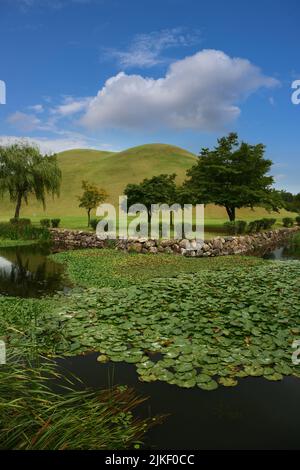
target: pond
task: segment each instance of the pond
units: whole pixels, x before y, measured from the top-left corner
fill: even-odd
[[[186,389],[160,382],[144,383],[139,381],[134,365],[122,363],[100,364],[97,360],[98,353],[58,360],[61,367],[81,378],[85,384],[95,389],[116,384],[126,384],[133,387],[141,396],[150,397],[139,410],[139,415],[145,417],[160,414],[168,414],[164,422],[150,430],[146,446],[153,449],[170,449],[174,450],[187,449],[300,449],[299,433],[300,411],[299,403],[300,387],[300,380],[294,377],[288,377],[279,382],[272,382],[259,378],[248,378],[240,379],[238,386],[233,388],[221,387],[211,393],[198,388]]]
[[[219,387],[216,391],[209,392],[196,388],[186,389],[158,381],[150,383],[140,382],[134,365],[110,362],[102,365],[97,360],[98,353],[58,359],[57,363],[67,374],[72,373],[79,377],[87,386],[97,389],[119,384],[132,386],[140,395],[150,398],[139,408],[139,415],[146,416],[160,414],[168,414],[164,422],[150,431],[146,444],[151,449],[284,449],[300,449],[299,431],[300,411],[299,403],[300,389],[300,380],[294,377],[285,377],[281,382],[271,382],[262,378],[254,377],[240,379],[237,387]],[[37,297],[63,290],[68,290],[70,286],[64,274],[63,267],[47,258],[51,248],[44,246],[27,246],[23,247],[0,249],[0,293],[7,295],[18,295],[28,297]],[[258,255],[268,259],[298,259],[286,246],[267,250]]]
[[[40,297],[46,295],[68,290],[71,285],[64,273],[64,267],[60,264],[54,262],[47,257],[50,253],[50,246],[46,244],[35,244],[21,246],[0,248],[0,295],[27,297]]]
[[[89,386],[96,389],[117,384],[126,384],[135,388],[138,393],[149,398],[139,410],[142,416],[161,414],[168,414],[163,424],[153,428],[148,435],[147,447],[154,449],[170,449],[174,450],[187,449],[207,450],[214,449],[300,449],[300,443],[298,429],[300,418],[299,396],[300,392],[300,380],[294,377],[285,377],[281,382],[271,382],[263,378],[253,377],[240,379],[237,387],[221,387],[210,393],[197,388],[185,389],[159,381],[148,383],[139,381],[135,366],[124,363],[114,363],[100,364],[97,360],[98,353],[68,358],[63,358],[58,361],[62,368],[77,375]],[[286,246],[269,248],[258,255],[268,259],[278,260],[297,259],[296,255]]]

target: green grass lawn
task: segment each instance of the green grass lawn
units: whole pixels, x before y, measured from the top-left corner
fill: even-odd
[[[244,209],[237,211],[237,220],[245,220],[248,222],[265,217],[268,218],[276,218],[275,228],[282,227],[282,221],[283,217],[290,217],[294,218],[300,214],[293,213],[283,210],[278,213],[270,213],[258,207],[255,211]],[[209,205],[205,210],[205,238],[208,239],[225,234],[223,224],[229,220],[225,215],[219,218],[211,217],[214,211],[219,211],[219,207]],[[82,215],[61,216],[60,228],[70,229],[75,230],[92,231],[91,227],[87,227],[87,217],[83,211]],[[31,218],[32,223],[37,226],[40,224],[40,220],[48,217],[47,213],[42,216],[35,216]],[[0,222],[7,222],[10,218],[2,215],[0,218]]]

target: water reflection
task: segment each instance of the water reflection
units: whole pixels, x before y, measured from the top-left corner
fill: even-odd
[[[299,260],[300,258],[300,254],[296,249],[295,251],[292,240],[290,242],[280,247],[272,248],[270,248],[264,252],[263,257],[264,259],[275,260]]]
[[[70,285],[64,274],[64,267],[56,263],[49,259],[50,249],[49,245],[32,245],[27,246],[0,248],[0,294],[5,295],[27,297],[38,297],[55,292],[67,289]]]

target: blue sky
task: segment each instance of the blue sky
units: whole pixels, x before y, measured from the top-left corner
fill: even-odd
[[[300,107],[291,103],[291,83],[300,78],[299,49],[299,21],[300,5],[297,0],[224,1],[168,0],[0,0],[0,80],[5,81],[7,89],[6,105],[0,105],[0,134],[2,142],[11,141],[18,137],[26,137],[36,141],[44,151],[56,151],[68,148],[85,147],[115,150],[150,142],[162,142],[175,144],[197,153],[202,146],[212,146],[218,137],[230,131],[237,131],[241,139],[254,143],[263,142],[267,147],[267,154],[275,163],[273,170],[277,186],[299,193],[299,147]]]

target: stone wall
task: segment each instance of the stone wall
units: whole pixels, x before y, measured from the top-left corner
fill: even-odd
[[[199,257],[220,256],[225,255],[249,253],[274,245],[279,245],[290,236],[300,230],[299,226],[291,228],[284,228],[262,232],[254,234],[242,236],[231,236],[217,237],[207,241],[203,244],[197,244],[196,241],[190,241],[186,239],[180,240],[151,240],[147,239],[131,240],[118,240],[114,241],[106,240],[99,240],[94,233],[90,232],[56,229],[51,230],[53,242],[56,249],[102,248],[107,247],[114,247],[119,250],[142,253],[161,253],[180,254],[186,256]]]

